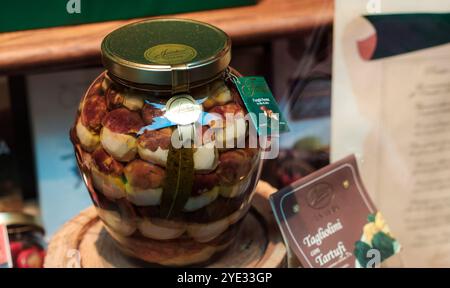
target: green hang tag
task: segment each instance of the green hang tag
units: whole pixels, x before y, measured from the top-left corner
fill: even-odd
[[[277,136],[281,133],[288,132],[289,130],[288,124],[280,110],[264,78],[256,76],[252,76],[248,77],[233,77],[233,80],[246,107],[250,115],[250,117],[259,135],[264,136]]]

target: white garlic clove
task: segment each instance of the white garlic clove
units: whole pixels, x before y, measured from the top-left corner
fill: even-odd
[[[216,200],[219,194],[218,191],[218,187],[214,187],[214,188],[198,196],[190,197],[189,198],[184,207],[184,211],[189,212],[191,212],[197,210],[206,206],[213,202],[215,200]]]
[[[78,138],[83,149],[89,152],[90,152],[94,151],[97,146],[98,146],[100,142],[100,138],[98,134],[94,133],[89,130],[82,124],[80,120],[79,119],[76,125],[76,134]]]
[[[141,233],[146,237],[153,239],[160,240],[166,240],[175,239],[181,236],[186,230],[186,226],[184,223],[180,223],[168,220],[156,219],[152,219],[144,218],[139,221],[138,228]]]
[[[137,148],[136,139],[132,136],[120,133],[116,133],[105,127],[103,127],[100,136],[100,140],[104,149],[114,158],[119,161],[128,161],[132,160],[135,156],[137,152]]]

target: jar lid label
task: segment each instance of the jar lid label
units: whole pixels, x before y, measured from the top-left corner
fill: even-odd
[[[174,65],[188,62],[194,59],[197,55],[197,51],[192,47],[187,45],[181,44],[161,44],[152,47],[146,50],[144,54],[145,59],[153,63],[160,64],[167,64]]]
[[[194,123],[198,121],[202,113],[202,106],[196,102],[194,98],[187,94],[182,94],[170,98],[166,105],[166,110],[165,117],[175,124],[181,125],[185,125]]]

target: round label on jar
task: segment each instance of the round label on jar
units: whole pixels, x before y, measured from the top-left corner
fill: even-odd
[[[201,115],[202,111],[202,106],[196,102],[194,98],[187,94],[182,94],[170,98],[166,105],[166,110],[165,117],[172,122],[179,125],[185,125],[194,123],[198,120]]]
[[[145,59],[151,62],[158,64],[179,64],[189,62],[197,56],[197,51],[192,47],[187,45],[181,44],[161,44],[152,47],[146,50],[144,54]]]

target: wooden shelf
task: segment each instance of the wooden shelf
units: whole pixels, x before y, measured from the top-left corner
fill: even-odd
[[[32,30],[4,33],[0,34],[0,75],[17,74],[74,68],[87,65],[95,65],[100,63],[100,43],[104,36],[118,27],[137,20],[115,21],[81,25]],[[265,42],[278,37],[282,37],[321,25],[331,24],[333,17],[333,0],[261,0],[258,5],[224,9],[171,15],[179,18],[188,18],[208,22],[221,28],[231,36],[234,43],[239,45]]]

